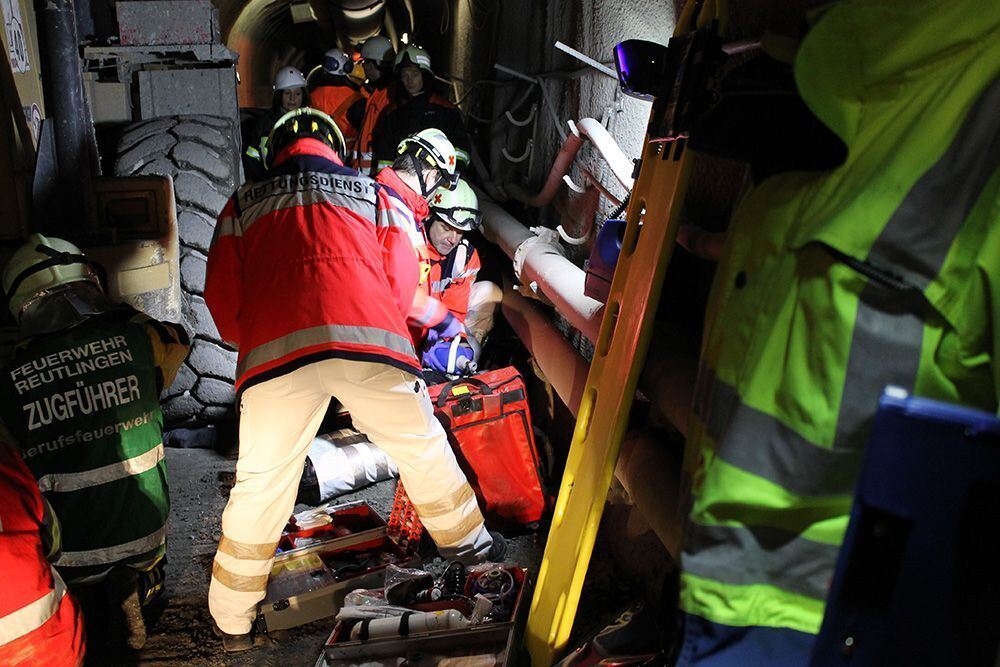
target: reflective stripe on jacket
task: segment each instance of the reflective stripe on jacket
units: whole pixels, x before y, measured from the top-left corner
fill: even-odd
[[[413,215],[396,194],[341,164],[331,149],[315,139],[301,139],[277,156],[272,178],[240,188],[222,210],[209,256],[204,296],[222,337],[239,348],[236,386],[238,391],[316,360],[334,357],[387,363],[418,376],[421,371],[404,322],[417,284],[417,264],[409,237]]]
[[[734,214],[724,255],[717,270],[709,305],[685,468],[690,476],[692,508],[682,556],[682,609],[724,626],[767,626],[816,634],[846,526],[869,429],[883,386],[894,383],[918,395],[997,411],[1000,376],[996,359],[1000,346],[1000,126],[1000,5],[965,0],[945,5],[929,0],[889,0],[881,2],[845,2],[831,7],[802,43],[796,62],[796,79],[806,103],[850,148],[845,164],[828,172],[791,172],[770,177],[749,193]]]
[[[51,665],[59,667],[81,665],[84,657],[84,636],[82,620],[76,604],[59,575],[46,561],[41,532],[45,530],[43,504],[33,477],[8,442],[0,442],[0,570],[4,579],[0,592],[0,663],[6,666]]]

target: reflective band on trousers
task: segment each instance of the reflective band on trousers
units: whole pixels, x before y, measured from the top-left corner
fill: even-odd
[[[223,535],[220,540],[218,547],[219,551],[235,558],[243,560],[253,560],[264,561],[269,560],[274,557],[278,542],[252,544],[237,541]]]
[[[71,473],[50,473],[39,478],[38,484],[41,491],[58,493],[75,491],[115,481],[143,473],[156,467],[164,458],[164,445],[160,443],[150,450],[133,458],[86,471]]]
[[[58,610],[66,590],[63,580],[55,569],[51,568],[54,588],[33,602],[0,618],[0,647],[22,637],[39,628],[47,622]]]
[[[436,529],[432,530],[429,526],[425,525],[438,547],[447,547],[459,545],[474,530],[483,525],[484,519],[478,507],[479,506],[475,506],[473,511],[454,527],[441,530]]]
[[[161,528],[146,536],[129,542],[109,547],[75,552],[64,551],[55,564],[61,567],[79,567],[114,563],[130,557],[146,553],[158,547],[164,543],[167,531],[167,526],[165,523]]]
[[[435,501],[427,503],[413,503],[418,513],[422,520],[431,519],[443,516],[461,507],[474,497],[474,492],[469,484],[464,484],[448,497]]]
[[[243,575],[231,572],[220,565],[218,561],[213,561],[212,577],[227,588],[239,592],[243,592],[258,593],[266,590],[269,574],[255,575]]]
[[[297,331],[255,347],[239,360],[237,373],[239,377],[249,369],[280,359],[287,355],[307,347],[329,343],[359,344],[376,346],[410,356],[415,355],[411,340],[392,332],[372,327],[344,325],[325,325]]]

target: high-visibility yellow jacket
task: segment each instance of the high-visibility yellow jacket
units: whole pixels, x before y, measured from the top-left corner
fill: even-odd
[[[737,207],[710,298],[685,468],[689,475],[691,512],[683,553],[681,607],[687,612],[727,626],[760,626],[818,633],[834,565],[848,521],[855,482],[879,394],[887,383],[899,385],[919,395],[996,411],[1000,388],[1000,78],[1000,4],[967,0],[865,0],[842,2],[829,10],[805,38],[795,62],[796,81],[806,103],[849,147],[846,163],[828,172],[786,172],[763,181]]]

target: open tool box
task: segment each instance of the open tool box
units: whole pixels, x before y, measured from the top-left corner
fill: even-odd
[[[346,667],[352,665],[462,665],[466,667],[492,667],[518,664],[519,638],[523,630],[531,595],[531,583],[524,568],[500,565],[474,568],[467,573],[462,595],[404,605],[413,612],[405,617],[395,616],[369,621],[338,620],[315,667]],[[489,597],[497,603],[480,623],[470,623],[468,619],[479,611],[477,592],[494,591]],[[507,580],[514,586],[504,600]],[[363,592],[385,596],[384,589]]]
[[[282,535],[269,579],[266,597],[259,606],[258,623],[266,631],[284,630],[316,620],[336,615],[347,592],[357,588],[371,588],[381,586],[384,580],[386,567],[390,564],[403,566],[419,562],[414,550],[398,546],[387,534],[387,524],[366,502],[360,501],[339,505],[326,505],[297,514],[291,520]]]

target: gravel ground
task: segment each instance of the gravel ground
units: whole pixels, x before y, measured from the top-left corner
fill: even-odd
[[[254,665],[313,666],[333,626],[332,619],[320,621],[292,630],[280,642],[265,637],[253,651],[231,656],[224,654],[219,641],[213,636],[207,605],[207,593],[212,561],[219,536],[221,515],[232,480],[235,462],[210,450],[169,448],[167,452],[168,472],[170,477],[172,506],[168,550],[166,605],[161,614],[149,624],[148,640],[144,650],[113,663],[125,665]],[[544,533],[523,535],[508,539],[508,562],[520,564],[536,574],[544,547]],[[383,516],[389,515],[395,482],[389,481],[373,485],[356,493],[340,497],[341,501],[365,500]],[[432,571],[444,568],[441,562],[424,563]]]

